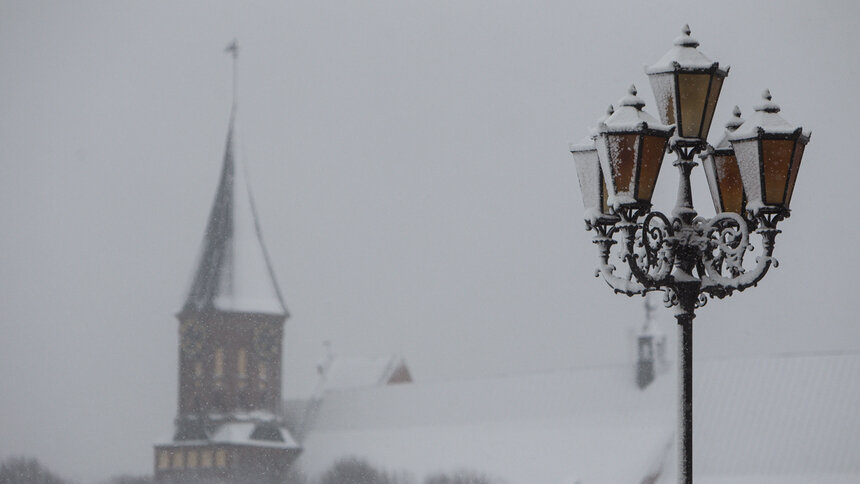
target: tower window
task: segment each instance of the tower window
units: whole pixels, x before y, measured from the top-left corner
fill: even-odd
[[[200,467],[205,468],[211,468],[213,463],[212,458],[213,460],[213,454],[211,450],[203,450],[200,454]]]
[[[266,386],[266,381],[268,377],[267,371],[267,367],[264,361],[258,364],[258,380],[259,378],[258,386],[259,390],[265,390]]]
[[[158,458],[158,469],[168,469],[170,466],[170,452],[166,450],[160,450]]]
[[[201,378],[203,375],[203,366],[202,362],[198,361],[194,363],[194,373],[196,378]]]
[[[190,468],[196,468],[198,464],[198,452],[195,450],[189,450],[187,456],[187,467]]]
[[[267,367],[265,363],[261,361],[258,365],[258,376],[260,380],[266,380],[268,376],[267,371]]]
[[[176,451],[173,455],[173,463],[172,467],[175,469],[180,469],[184,467],[184,455],[182,451]]]
[[[238,375],[241,379],[247,376],[247,353],[245,348],[239,348],[237,355],[237,363]]]
[[[227,465],[227,458],[226,453],[224,449],[218,449],[215,453],[215,461],[216,467],[221,468],[225,468]]]
[[[222,377],[224,373],[224,349],[220,347],[216,349],[214,356],[214,377]]]

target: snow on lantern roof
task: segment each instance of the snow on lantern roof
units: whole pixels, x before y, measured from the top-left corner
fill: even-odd
[[[690,36],[691,31],[688,25],[685,25],[681,36],[677,37],[674,42],[674,46],[662,57],[654,64],[645,68],[646,74],[655,74],[667,72],[674,72],[678,66],[693,69],[704,69],[719,68],[719,63],[712,61],[698,50],[699,42]],[[729,65],[722,70],[728,73]]]
[[[636,130],[643,127],[663,131],[671,131],[675,127],[661,124],[658,120],[643,110],[645,103],[638,95],[636,87],[632,84],[628,90],[628,94],[618,101],[618,107],[608,118],[598,123],[598,132]]]
[[[577,142],[569,144],[569,150],[572,152],[589,151],[596,150],[595,143],[595,139],[598,135],[597,127],[589,128],[589,135]],[[614,107],[610,104],[607,109],[606,114],[598,120],[598,124],[603,123],[614,113]]]
[[[269,314],[287,317],[288,313],[280,293],[263,240],[245,166],[237,155],[237,133],[235,128],[236,108],[235,102],[230,118],[225,152],[220,181],[208,222],[196,271],[182,313],[216,311]]]
[[[772,97],[769,90],[765,89],[762,94],[763,99],[762,103],[754,107],[755,111],[753,115],[733,132],[729,136],[729,141],[737,141],[756,137],[761,133],[788,135],[800,130],[803,137],[808,139],[811,135],[810,131],[806,131],[789,123],[779,115],[780,109],[779,105],[772,101]]]
[[[728,138],[730,134],[734,132],[745,122],[741,116],[741,112],[738,106],[733,107],[733,117],[726,123],[724,136],[722,138],[714,147],[715,150],[731,150],[732,148],[731,144]]]

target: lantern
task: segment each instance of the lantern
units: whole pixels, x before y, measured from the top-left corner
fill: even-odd
[[[676,124],[678,137],[702,141],[706,140],[724,79],[728,74],[730,68],[721,69],[718,62],[712,62],[695,48],[700,44],[690,36],[689,26],[684,25],[683,35],[674,40],[674,46],[655,64],[646,68],[657,103],[657,107],[660,118],[664,124]]]
[[[594,224],[609,217],[608,195],[595,145],[596,131],[595,133],[576,144],[571,144],[570,149],[574,159],[585,210],[585,219]],[[606,116],[598,122],[604,121],[615,112],[610,104]]]
[[[746,198],[735,153],[727,136],[744,123],[739,108],[735,106],[732,119],[726,125],[726,133],[720,142],[714,147],[708,147],[706,154],[702,156],[704,169],[715,207],[717,213],[732,212],[743,215],[746,204]]]
[[[770,212],[781,212],[789,209],[790,202],[805,146],[809,141],[811,133],[788,123],[779,115],[780,107],[772,101],[770,91],[764,90],[762,104],[756,106],[754,115],[727,137],[735,151],[745,192],[749,200],[748,208],[755,213],[764,209]]]
[[[674,131],[674,127],[664,125],[642,110],[645,104],[637,95],[636,87],[630,86],[629,95],[620,100],[618,109],[603,122],[599,123],[596,144],[598,156],[608,192],[608,204],[615,209],[625,207],[650,208],[652,194],[660,169],[668,140]]]

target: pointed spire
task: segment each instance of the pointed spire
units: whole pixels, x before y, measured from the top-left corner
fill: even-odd
[[[216,195],[209,218],[197,267],[182,313],[218,311],[288,315],[279,290],[263,240],[244,164],[237,154],[235,62],[238,48],[234,41],[227,49],[234,57],[234,92],[221,175]]]

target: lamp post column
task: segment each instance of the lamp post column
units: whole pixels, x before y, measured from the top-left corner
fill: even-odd
[[[678,484],[692,484],[693,480],[693,393],[692,389],[693,373],[693,319],[695,318],[694,307],[696,294],[679,294],[679,302],[675,316],[678,324],[678,381],[679,393],[678,410],[679,414],[677,436],[678,434]]]

